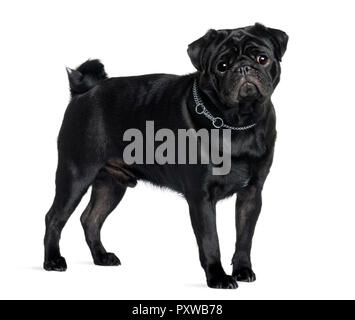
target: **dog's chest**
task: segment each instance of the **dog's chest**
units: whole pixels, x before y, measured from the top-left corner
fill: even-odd
[[[262,157],[267,150],[267,148],[264,134],[262,133],[254,134],[250,135],[242,133],[243,134],[237,134],[232,137],[231,150],[232,158],[249,158],[253,159]]]
[[[237,137],[232,140],[231,149],[231,163],[230,172],[225,175],[211,175],[209,178],[208,191],[212,199],[219,200],[230,196],[248,186],[252,178],[254,163],[263,156],[265,155],[267,148],[262,135],[256,136],[258,135],[246,136]]]

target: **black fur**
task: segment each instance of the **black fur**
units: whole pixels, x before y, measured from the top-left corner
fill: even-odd
[[[73,70],[74,69],[67,68],[68,78],[69,78],[70,90],[72,96],[75,96],[77,94],[85,93],[96,85],[101,81],[107,78],[107,75],[104,69],[104,65],[98,60],[96,59],[94,60],[89,60],[80,65],[77,69]]]
[[[284,32],[258,25],[232,30],[212,30],[189,46],[188,53],[198,72],[183,76],[163,74],[155,74],[131,77],[107,78],[102,63],[96,60],[88,61],[76,70],[69,72],[72,99],[66,111],[58,139],[58,166],[56,176],[56,192],[53,204],[46,217],[45,254],[44,268],[48,270],[65,271],[66,263],[59,250],[59,241],[62,229],[88,188],[92,186],[91,200],[80,219],[95,263],[99,265],[117,265],[121,262],[113,253],[107,253],[100,240],[100,230],[106,218],[122,199],[127,187],[133,187],[139,179],[180,192],[186,199],[189,205],[191,220],[198,244],[201,264],[205,271],[208,285],[215,288],[237,288],[237,281],[255,281],[255,275],[251,268],[250,251],[255,226],[261,207],[261,192],[272,162],[276,136],[274,107],[271,102],[271,96],[280,78],[280,60],[286,49],[288,37]],[[154,120],[156,129],[169,128],[176,133],[179,128],[188,129],[213,128],[211,121],[195,113],[195,105],[192,94],[193,81],[197,81],[200,94],[206,105],[213,114],[224,119],[225,123],[235,126],[240,126],[256,122],[255,127],[245,131],[232,131],[232,165],[230,173],[224,176],[211,175],[212,165],[135,164],[129,166],[122,161],[122,153],[127,143],[122,140],[125,129],[138,128],[144,133],[146,120]],[[216,223],[216,203],[220,200],[237,193],[236,212],[237,237],[232,276],[227,275],[221,265]],[[258,63],[260,54],[268,55],[268,65]],[[224,61],[229,66],[225,72],[218,71],[218,65]]]

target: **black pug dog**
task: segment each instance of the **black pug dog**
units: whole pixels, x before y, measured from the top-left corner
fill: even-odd
[[[46,216],[45,251],[44,270],[64,271],[67,267],[65,259],[60,255],[59,240],[64,226],[88,188],[92,186],[91,200],[81,217],[87,243],[91,251],[95,264],[107,266],[120,265],[120,260],[112,253],[107,252],[100,240],[100,230],[106,218],[116,207],[123,197],[127,187],[133,187],[140,179],[174,190],[183,195],[188,202],[192,225],[197,240],[201,264],[206,274],[208,287],[217,288],[237,288],[237,281],[251,282],[256,279],[252,268],[250,255],[254,230],[262,206],[262,189],[272,163],[276,136],[274,107],[271,101],[271,96],[280,79],[280,61],[286,49],[288,37],[283,31],[256,24],[248,27],[229,30],[211,30],[188,46],[188,54],[197,72],[186,75],[155,74],[129,77],[108,78],[101,63],[97,60],[89,60],[75,70],[68,70],[72,98],[66,111],[58,139],[58,165],[56,173],[56,191],[53,203]],[[122,141],[125,130],[135,127],[145,133],[146,120],[153,120],[156,129],[167,128],[175,132],[180,128],[197,130],[218,128],[231,130],[231,171],[225,175],[212,175],[212,164],[128,164],[123,161],[123,151],[128,142]],[[237,236],[235,253],[232,260],[233,272],[231,276],[226,274],[221,264],[218,237],[216,227],[216,202],[237,193],[236,210],[236,222]]]

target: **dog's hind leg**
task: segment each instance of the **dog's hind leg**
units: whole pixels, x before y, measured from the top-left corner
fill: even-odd
[[[56,192],[53,204],[46,216],[46,231],[44,240],[45,250],[45,254],[44,269],[51,271],[65,271],[67,266],[65,260],[60,253],[59,243],[62,230],[71,215],[90,185],[94,180],[100,168],[99,167],[93,168],[80,169],[73,165],[64,165],[59,162],[59,163],[56,175]]]
[[[101,242],[100,232],[103,224],[108,215],[114,210],[125,194],[126,186],[119,182],[113,175],[106,171],[102,170],[96,178],[92,186],[92,192],[90,201],[87,207],[81,217],[81,221],[85,234],[86,240],[91,252],[95,264],[100,265],[109,266],[120,265],[120,260],[112,253],[107,253]]]

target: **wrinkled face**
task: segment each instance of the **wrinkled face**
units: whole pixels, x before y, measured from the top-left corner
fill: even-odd
[[[257,23],[255,26],[230,30],[211,30],[203,37],[190,44],[188,49],[188,53],[194,66],[201,72],[201,85],[209,90],[213,90],[218,99],[227,107],[232,107],[244,102],[262,102],[269,99],[280,79],[280,64],[281,58],[285,51],[287,46],[288,36],[282,31],[265,27]]]

